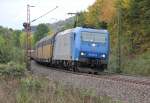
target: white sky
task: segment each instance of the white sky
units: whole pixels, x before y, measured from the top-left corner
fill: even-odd
[[[32,23],[32,25],[36,25],[40,23],[52,23],[57,21],[66,19],[67,18],[71,16],[66,13],[71,12],[77,12],[86,10],[88,6],[92,5],[95,1],[96,0],[0,0],[0,25],[4,26],[5,27],[16,29],[21,29],[23,28],[22,25],[23,22],[26,21],[26,16],[27,12],[26,8],[27,4],[33,5],[37,7],[31,8],[31,20],[32,20],[42,15],[57,6],[59,7],[57,9],[46,16]]]

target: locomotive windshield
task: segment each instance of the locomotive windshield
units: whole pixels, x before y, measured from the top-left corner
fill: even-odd
[[[97,42],[101,43],[105,43],[106,41],[106,34],[102,33],[104,34],[102,34],[95,32],[81,32],[81,37],[82,41],[95,42],[99,43]]]

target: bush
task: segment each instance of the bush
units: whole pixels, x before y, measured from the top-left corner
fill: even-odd
[[[20,87],[17,93],[16,98],[16,102],[19,103],[32,103],[32,99],[33,101],[32,96],[33,95],[34,95],[38,94],[40,90],[41,90],[43,85],[42,86],[42,81],[38,80],[38,79],[31,76],[29,76],[29,77],[21,79],[20,86]]]
[[[29,91],[33,91],[31,90],[37,91],[42,88],[42,86],[41,81],[37,79],[32,77],[33,76],[29,76],[29,77],[21,80],[21,88]]]
[[[24,52],[25,54],[24,50],[23,50],[19,48],[14,47],[12,50],[11,55],[11,60],[13,61],[21,64],[25,62],[24,59],[25,61],[25,56]]]
[[[144,53],[141,55],[135,57],[131,59],[128,58],[130,57],[126,58],[125,59],[123,66],[124,68],[121,70],[125,73],[137,75],[150,76],[150,54],[149,56],[150,52],[145,52],[147,53]]]
[[[7,64],[1,64],[0,67],[0,76],[9,77],[20,77],[25,75],[25,65],[23,64],[17,64],[14,62],[10,62]]]

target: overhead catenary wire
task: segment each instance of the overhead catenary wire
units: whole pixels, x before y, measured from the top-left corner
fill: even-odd
[[[56,7],[47,12],[39,17],[31,21],[31,23],[45,16],[53,11],[59,7],[57,5]]]

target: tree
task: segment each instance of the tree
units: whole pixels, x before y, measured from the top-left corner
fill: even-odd
[[[14,44],[16,47],[20,47],[21,45],[20,41],[21,31],[19,30],[17,30],[13,32],[13,40]]]
[[[129,7],[125,12],[124,10],[124,14],[126,15],[122,16],[125,18],[123,18],[125,22],[126,26],[127,27],[125,27],[128,33],[127,35],[130,39],[131,48],[131,52],[135,53],[136,52],[140,52],[147,51],[149,47],[150,43],[149,40],[150,42],[150,35],[149,37],[150,31],[150,7],[149,5],[150,1],[148,0],[130,0]]]
[[[6,63],[12,60],[13,56],[13,50],[15,42],[14,42],[13,38],[14,34],[13,36],[14,31],[10,29],[6,28],[0,27],[0,63]]]
[[[37,27],[37,29],[35,33],[34,34],[34,38],[35,42],[39,41],[39,40],[48,34],[49,30],[48,26],[45,24],[39,24]]]
[[[93,5],[88,8],[88,13],[87,11],[85,15],[86,17],[85,24],[90,27],[93,27],[100,28],[100,21],[99,17],[101,10],[101,8],[102,0],[96,0],[96,1]]]
[[[116,0],[96,0],[96,2],[94,4],[89,7],[87,12],[81,12],[79,18],[79,22],[80,26],[81,24],[86,26],[89,27],[96,28],[100,29],[98,28],[102,28],[106,29],[107,28],[107,24],[113,21],[111,20],[114,18],[116,11],[115,4]]]

